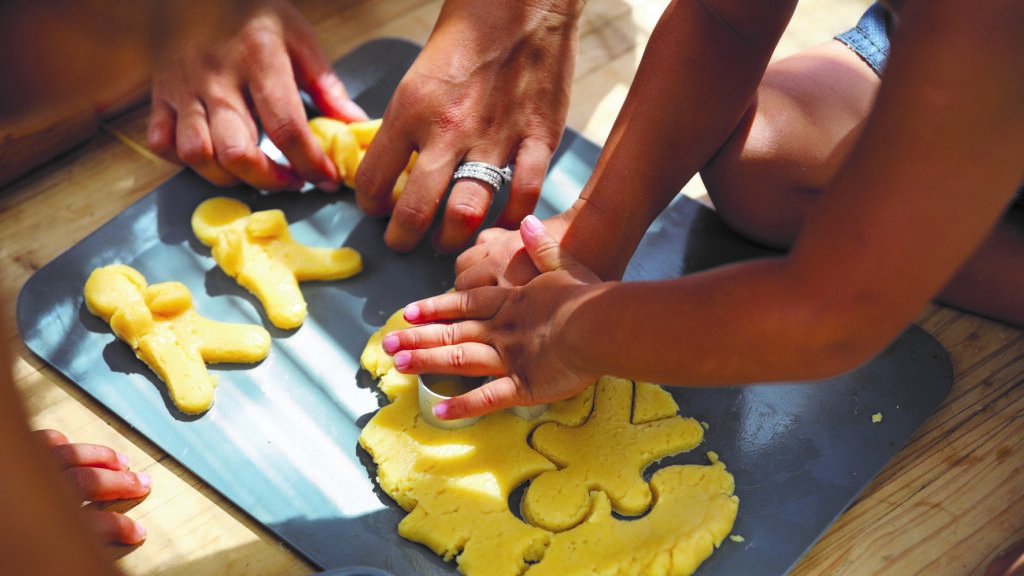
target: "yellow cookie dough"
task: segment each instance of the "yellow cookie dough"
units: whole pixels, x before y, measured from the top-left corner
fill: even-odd
[[[365,425],[359,440],[377,465],[377,482],[408,514],[397,526],[400,536],[426,546],[446,560],[456,559],[459,572],[467,575],[574,574],[585,568],[601,574],[689,574],[731,530],[738,502],[732,494],[732,478],[722,465],[683,467],[686,474],[657,472],[649,488],[639,475],[644,466],[668,454],[690,449],[699,443],[704,429],[694,421],[677,417],[675,402],[649,384],[634,385],[628,380],[605,378],[573,398],[555,403],[538,420],[525,420],[508,411],[493,412],[469,427],[450,430],[431,426],[419,417],[416,377],[399,373],[379,343],[388,332],[408,326],[398,311],[370,338],[361,358],[362,366],[375,377],[389,402]],[[560,533],[522,520],[510,509],[509,497],[516,488],[530,482],[524,501],[541,477],[571,494],[583,488],[582,521]],[[605,486],[620,500],[649,512],[636,520],[613,517]],[[530,444],[541,433],[540,448],[551,452],[547,458]],[[535,507],[545,507],[545,489],[537,491]],[[565,516],[534,510],[540,516]],[[610,461],[616,465],[601,467],[599,461]],[[673,408],[669,414],[666,396]]]
[[[201,414],[213,405],[215,381],[206,368],[206,363],[228,362],[243,363],[258,362],[267,356],[270,346],[270,334],[261,326],[216,322],[200,316],[193,307],[191,294],[187,287],[179,282],[167,282],[149,285],[141,273],[127,265],[111,265],[95,269],[90,275],[84,287],[85,303],[90,312],[107,322],[117,337],[129,344],[138,357],[148,365],[167,386],[170,397],[177,408],[187,414]]]
[[[337,167],[342,181],[351,188],[355,188],[355,178],[359,165],[381,124],[380,119],[361,122],[347,123],[327,117],[319,117],[310,120],[309,125],[322,150],[332,159]],[[393,189],[393,196],[397,197],[402,191],[417,157],[415,151],[403,171],[397,179]]]
[[[704,430],[696,420],[673,417],[635,425],[630,419],[634,395],[632,381],[604,377],[598,382],[594,411],[583,426],[573,428],[551,423],[539,426],[532,435],[533,447],[558,465],[558,470],[545,473],[533,479],[523,501],[523,512],[529,523],[554,531],[564,531],[581,522],[590,508],[590,491],[599,490],[607,494],[618,513],[634,517],[645,512],[651,504],[651,490],[641,474],[648,465],[664,457],[692,450],[702,442]]]
[[[263,306],[269,319],[274,326],[284,329],[298,328],[307,317],[307,305],[299,287],[299,282],[309,280],[335,280],[350,277],[362,270],[362,261],[358,251],[348,247],[328,248],[306,246],[292,239],[283,211],[267,210],[253,213],[246,204],[230,198],[216,197],[204,201],[194,211],[191,222],[194,233],[201,242],[212,248],[212,255],[224,272],[256,296]]]
[[[603,492],[595,492],[593,510],[586,522],[571,530],[553,536],[541,562],[533,566],[526,572],[526,576],[562,576],[580,573],[580,563],[585,562],[587,574],[648,576],[655,575],[691,575],[714,551],[730,533],[738,511],[738,500],[734,493],[734,479],[720,462],[707,466],[669,466],[655,473],[650,481],[655,503],[650,513],[636,520],[626,521],[613,518],[611,502]]]

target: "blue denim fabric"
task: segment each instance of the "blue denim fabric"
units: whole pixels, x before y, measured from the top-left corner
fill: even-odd
[[[877,74],[881,75],[889,54],[889,33],[892,23],[892,16],[884,6],[876,2],[869,7],[854,28],[836,36],[836,39],[843,43],[861,57]]]

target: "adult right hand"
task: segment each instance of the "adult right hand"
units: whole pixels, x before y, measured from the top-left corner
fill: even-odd
[[[309,128],[299,89],[305,90],[323,114],[346,121],[364,120],[366,115],[351,99],[316,43],[312,27],[286,0],[265,0],[249,12],[247,18],[230,37],[213,42],[193,41],[160,62],[153,77],[152,104],[147,137],[150,148],[166,160],[190,166],[214,185],[229,186],[242,181],[262,190],[300,189],[307,181],[327,190],[338,189],[340,182],[336,166],[322,151]],[[279,165],[258,148],[259,130],[256,116],[270,139],[290,161],[290,167]]]
[[[388,246],[402,252],[415,248],[430,226],[460,161],[479,161],[498,166],[515,165],[509,200],[495,224],[513,228],[535,207],[551,156],[559,143],[565,122],[577,44],[577,23],[583,2],[576,0],[540,0],[496,3],[471,0],[447,0],[425,48],[401,82],[385,114],[383,124],[361,164],[356,178],[358,203],[369,215],[392,215],[384,237]],[[492,188],[478,180],[462,179],[455,184],[443,209],[443,223],[433,242],[439,250],[450,252],[465,248],[482,223],[492,202]],[[398,200],[392,198],[393,185],[414,151],[420,154]]]

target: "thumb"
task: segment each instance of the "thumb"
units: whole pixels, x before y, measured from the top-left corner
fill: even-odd
[[[521,221],[520,232],[526,251],[537,268],[542,273],[563,270],[580,266],[573,256],[563,249],[557,239],[553,236],[536,216],[528,215]]]
[[[367,114],[349,96],[342,81],[334,71],[316,41],[311,26],[296,14],[290,23],[290,29],[286,39],[297,83],[311,98],[322,114],[347,122],[363,121],[368,119]]]
[[[512,379],[508,377],[502,377],[490,381],[466,393],[447,400],[434,406],[434,415],[440,419],[445,420],[481,416],[505,408],[517,405],[521,403],[518,397],[518,390]]]

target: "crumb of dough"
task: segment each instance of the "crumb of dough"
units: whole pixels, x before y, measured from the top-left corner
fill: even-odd
[[[740,535],[733,534],[729,536],[729,539],[734,542],[740,543],[745,542],[745,538],[744,537]]]
[[[632,397],[633,382],[605,377],[573,398],[554,403],[538,420],[525,420],[508,411],[493,412],[467,428],[443,429],[430,426],[419,417],[416,376],[397,373],[392,360],[381,348],[381,340],[388,332],[408,326],[398,311],[389,318],[381,330],[371,336],[361,356],[362,367],[379,379],[379,387],[389,400],[365,426],[358,441],[376,463],[378,485],[408,513],[398,526],[400,536],[422,544],[447,561],[454,559],[462,575],[579,574],[581,562],[601,568],[601,573],[690,574],[731,531],[738,507],[732,477],[717,459],[709,466],[672,466],[656,472],[650,484],[651,502],[644,516],[632,520],[613,516],[611,502],[598,482],[583,481],[595,487],[584,513],[587,519],[573,528],[557,533],[521,520],[510,510],[509,495],[518,487],[557,470],[556,463],[533,448],[529,441],[540,425],[551,427],[554,436],[576,432],[580,442],[588,442],[583,433],[598,433],[598,427],[586,428],[589,421],[617,415],[622,422],[604,427],[626,436],[630,430],[657,430],[659,422],[684,421],[674,411],[664,419],[638,425],[629,421],[631,401],[639,406],[632,413],[655,414],[665,407],[643,406],[648,399],[660,405],[661,396],[649,390]],[[664,450],[664,438],[655,438],[653,448],[621,444],[647,455],[633,461],[651,460]],[[610,452],[617,460],[622,455],[605,448],[588,451],[593,460],[603,460]],[[700,435],[701,425],[689,421],[682,428]],[[675,423],[662,429],[675,431]],[[593,467],[577,462],[574,467]]]
[[[871,418],[872,422],[875,423],[879,423],[881,422],[883,418],[883,414],[880,412],[876,412],[878,413],[873,414]]]
[[[237,200],[224,197],[215,197],[202,202],[193,213],[191,222],[194,233],[203,244],[211,247],[213,257],[224,272],[257,297],[273,325],[282,329],[298,328],[307,317],[307,305],[299,287],[299,282],[310,280],[336,280],[349,277],[363,270],[361,256],[356,250],[346,247],[334,248],[312,247],[301,244],[291,237],[284,214],[279,210],[251,211],[247,205]]]
[[[381,126],[381,119],[349,123],[327,117],[312,118],[308,123],[314,136],[324,153],[334,161],[343,182],[351,188],[355,188],[355,179],[358,168],[369,146]],[[397,198],[402,191],[417,157],[417,153],[413,152],[407,164],[396,180],[393,190],[393,198]]]
[[[84,287],[85,302],[88,310],[108,323],[117,337],[129,344],[138,357],[149,366],[167,386],[169,395],[175,406],[185,414],[199,414],[208,410],[214,402],[215,379],[207,372],[206,363],[228,362],[237,363],[254,363],[266,358],[270,348],[270,335],[263,327],[247,324],[217,322],[203,317],[193,308],[191,291],[181,282],[166,282],[148,285],[143,275],[133,268],[125,265],[111,265],[95,269],[90,275]]]

